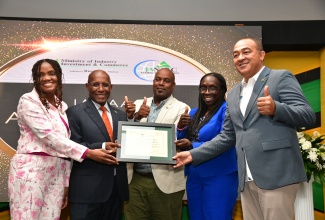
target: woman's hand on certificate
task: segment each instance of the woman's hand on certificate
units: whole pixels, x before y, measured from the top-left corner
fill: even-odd
[[[86,156],[89,159],[91,159],[98,162],[107,164],[111,165],[115,165],[118,164],[118,160],[112,155],[109,153],[112,153],[108,150],[104,149],[89,149]]]
[[[188,150],[192,149],[192,144],[188,139],[184,138],[179,140],[174,141],[174,142],[176,145],[177,149],[182,150]]]

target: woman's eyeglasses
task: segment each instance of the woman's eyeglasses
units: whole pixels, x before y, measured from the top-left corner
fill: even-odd
[[[209,93],[214,93],[221,88],[217,86],[212,86],[208,87],[204,86],[200,86],[202,87],[199,87],[199,92],[201,93],[205,93],[207,91],[211,92]]]

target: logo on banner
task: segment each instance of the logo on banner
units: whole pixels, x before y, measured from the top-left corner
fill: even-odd
[[[134,74],[139,78],[142,80],[148,81],[152,81],[157,70],[163,68],[169,68],[170,70],[171,66],[168,63],[164,61],[150,60],[146,60],[137,64],[134,68]]]

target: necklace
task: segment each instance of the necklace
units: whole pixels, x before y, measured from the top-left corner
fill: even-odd
[[[204,117],[206,117],[210,112],[211,111],[206,111],[206,114],[205,112]]]

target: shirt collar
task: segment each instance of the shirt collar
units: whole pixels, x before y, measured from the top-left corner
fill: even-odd
[[[92,100],[91,100],[95,106],[97,110],[101,107],[101,105],[97,103]],[[106,108],[109,113],[110,113],[110,109],[107,103],[108,102],[105,102],[104,107]]]
[[[254,79],[253,80],[255,83],[258,78],[260,74],[263,70],[265,67],[264,65],[255,75],[249,79],[250,82],[250,79]],[[244,77],[241,82],[241,83],[243,87],[246,83],[244,79]]]
[[[172,98],[172,94],[171,96],[164,100],[160,102],[160,104],[156,107],[160,106],[163,106],[168,100]],[[153,106],[157,106],[156,105],[154,102],[154,97],[153,97],[151,105]]]

